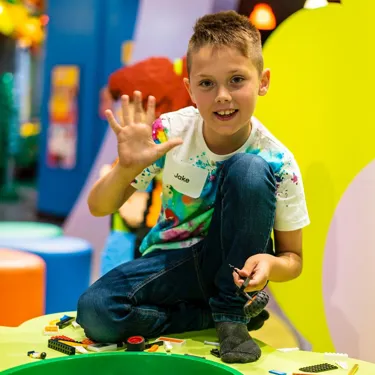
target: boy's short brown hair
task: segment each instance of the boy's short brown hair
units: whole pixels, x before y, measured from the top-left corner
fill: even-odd
[[[213,14],[208,14],[198,19],[194,27],[194,32],[188,44],[187,59],[187,65],[188,73],[190,76],[192,61],[192,53],[197,51],[202,47],[206,45],[210,45],[216,48],[219,48],[224,46],[237,48],[244,56],[251,58],[260,75],[263,70],[263,62],[261,38],[259,30],[252,24],[248,18],[233,11],[223,11]]]

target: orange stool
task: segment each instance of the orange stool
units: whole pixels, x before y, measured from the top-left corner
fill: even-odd
[[[45,271],[46,267],[43,259],[37,255],[21,251],[0,248],[0,299],[1,303],[0,314],[0,326],[17,326],[25,321],[38,316],[44,315],[45,305]]]

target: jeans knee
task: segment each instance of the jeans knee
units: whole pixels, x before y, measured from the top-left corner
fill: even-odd
[[[104,293],[99,293],[89,288],[79,299],[77,309],[77,321],[84,330],[87,337],[97,342],[107,342],[114,343],[121,342],[123,338],[122,339],[121,331],[116,327],[116,323],[112,313],[109,307],[109,303],[104,296],[103,298]]]
[[[240,191],[244,191],[241,187],[246,187],[245,191],[247,191],[257,195],[265,193],[265,194],[270,193],[274,195],[276,191],[276,181],[271,167],[263,157],[253,154],[240,153],[233,156],[227,160],[224,166],[224,183],[229,184],[232,186],[237,187]]]

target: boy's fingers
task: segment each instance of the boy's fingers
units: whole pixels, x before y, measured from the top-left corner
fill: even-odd
[[[155,113],[156,101],[155,97],[151,96],[149,96],[148,99],[147,110],[146,123],[151,126],[155,120]]]
[[[174,138],[167,141],[157,145],[159,157],[160,157],[164,155],[173,148],[183,143],[183,140],[179,138]]]
[[[142,121],[143,110],[142,105],[142,93],[139,91],[135,91],[134,94],[134,123],[141,123]]]
[[[233,272],[233,276],[235,284],[239,287],[243,284],[243,279],[241,279],[239,275],[235,272]]]
[[[250,272],[244,269],[236,269],[236,270],[241,277],[245,277],[245,278],[249,276],[250,274]]]
[[[116,135],[121,131],[121,127],[118,123],[114,117],[114,116],[111,110],[106,110],[105,113],[107,119],[109,123],[109,124]]]
[[[123,125],[126,126],[131,124],[131,120],[129,106],[129,96],[127,95],[123,95],[121,98],[121,104],[123,121]]]
[[[262,276],[261,273],[259,276],[258,274],[252,279],[251,279],[248,285],[245,289],[247,292],[256,291],[254,290],[259,290],[263,289],[266,283],[266,279],[263,274]]]

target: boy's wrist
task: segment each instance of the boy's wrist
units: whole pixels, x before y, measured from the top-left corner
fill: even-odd
[[[132,167],[126,168],[120,165],[120,163],[117,163],[114,168],[114,172],[121,178],[125,180],[126,179],[130,179],[131,181],[135,178],[141,173],[143,169],[139,168]]]

